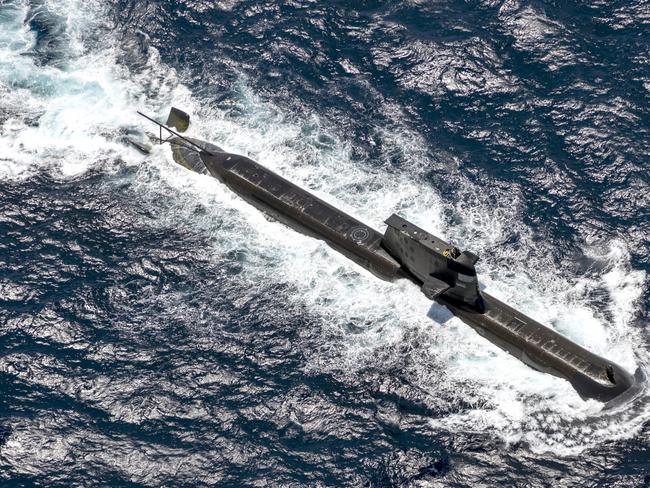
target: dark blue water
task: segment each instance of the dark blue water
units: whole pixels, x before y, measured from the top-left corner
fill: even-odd
[[[166,147],[144,156],[123,144],[124,133],[150,128],[134,114],[139,109],[162,118],[172,104],[193,113],[191,134],[252,157],[377,227],[394,211],[480,255],[479,272],[485,289],[578,342],[632,370],[648,368],[650,293],[650,5],[646,2],[360,2],[142,1],[6,0],[0,8],[0,485],[22,486],[650,486],[650,405],[647,394],[613,413],[580,399],[565,381],[534,372],[483,339],[408,283],[383,284],[323,245],[266,219],[209,177],[192,174],[174,164]]]

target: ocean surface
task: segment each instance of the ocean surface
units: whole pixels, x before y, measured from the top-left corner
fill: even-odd
[[[437,1],[185,0],[0,0],[0,486],[120,486],[613,487],[650,487],[650,392],[621,408],[606,412],[597,401],[582,401],[566,381],[533,371],[479,336],[442,307],[427,300],[413,283],[383,283],[323,244],[270,221],[215,180],[174,165],[169,147],[158,146],[146,157],[124,143],[125,135],[155,128],[136,114],[137,109],[163,120],[172,105],[192,113],[191,135],[253,158],[377,228],[394,212],[478,255],[480,278],[485,290],[629,371],[650,371],[650,4],[647,0],[575,2],[499,0]]]

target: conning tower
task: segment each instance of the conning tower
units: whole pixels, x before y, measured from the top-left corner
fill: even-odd
[[[420,281],[423,293],[430,299],[436,299],[442,295],[448,299],[470,307],[482,313],[485,309],[485,305],[479,289],[475,265],[479,258],[474,253],[467,251],[460,252],[457,248],[434,236],[395,214],[384,222],[388,225],[381,245],[405,268]]]

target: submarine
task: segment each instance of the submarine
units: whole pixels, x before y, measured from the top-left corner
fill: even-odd
[[[216,178],[245,200],[268,215],[297,231],[322,240],[334,249],[383,280],[391,281],[406,279],[416,284],[427,298],[444,306],[482,336],[536,370],[562,378],[569,382],[582,399],[592,399],[605,403],[605,408],[621,405],[638,396],[646,377],[640,368],[633,375],[615,363],[593,353],[481,290],[475,266],[480,257],[469,251],[463,251],[395,214],[386,219],[386,230],[382,233],[322,200],[246,156],[230,153],[213,144],[179,134],[188,130],[190,118],[187,113],[172,107],[165,125],[142,113],[137,113],[159,127],[159,137],[149,136],[153,142],[170,144],[174,161],[189,170]],[[148,154],[152,146],[133,139],[127,140],[141,151]]]

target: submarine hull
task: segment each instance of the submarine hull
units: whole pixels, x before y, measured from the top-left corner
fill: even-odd
[[[248,202],[283,223],[303,233],[323,240],[335,249],[384,280],[392,281],[398,278],[406,278],[419,285],[423,284],[423,276],[411,269],[409,261],[384,243],[384,235],[285,179],[247,157],[223,152],[212,144],[210,152],[198,152],[186,146],[176,145],[171,141],[175,161],[189,169],[216,177]],[[480,310],[443,292],[434,298],[484,337],[533,368],[568,380],[582,398],[610,402],[624,397],[639,388],[639,376],[634,377],[616,364],[590,352],[561,335],[488,294],[481,293],[482,302]],[[432,249],[450,245],[411,224],[414,235]]]
[[[219,179],[250,203],[278,220],[295,229],[324,241],[377,276],[388,281],[407,277],[399,263],[384,250],[381,245],[383,235],[372,228],[311,194],[247,157],[226,153],[201,154],[201,159],[211,175]]]
[[[566,379],[583,399],[595,399],[602,402],[610,402],[634,386],[636,382],[635,378],[618,365],[587,350],[558,333],[516,310],[488,294],[482,293],[485,311],[481,313],[465,305],[441,298],[438,302],[444,304],[459,318],[476,330],[479,334],[536,370]]]

